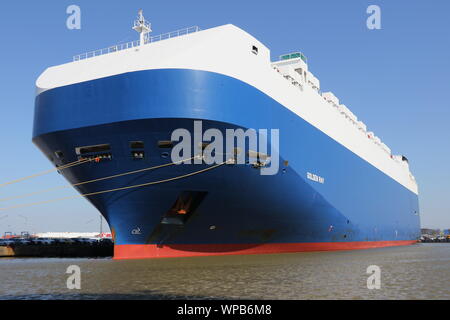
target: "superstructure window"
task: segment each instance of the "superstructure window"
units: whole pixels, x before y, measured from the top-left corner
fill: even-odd
[[[253,52],[256,56],[258,53],[258,48],[256,46],[252,46],[252,54]]]

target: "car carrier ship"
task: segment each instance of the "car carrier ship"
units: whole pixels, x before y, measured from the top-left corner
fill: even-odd
[[[151,26],[140,12],[133,28],[141,35],[139,40],[76,56],[72,62],[48,68],[37,79],[33,141],[74,188],[97,208],[109,223],[115,242],[114,259],[292,252],[357,249],[414,244],[420,235],[418,188],[405,156],[392,154],[390,149],[331,92],[321,92],[319,80],[310,72],[306,56],[299,52],[283,55],[276,61],[271,61],[270,50],[250,34],[231,24],[203,30],[193,27],[158,36],[150,36]],[[223,132],[227,129],[279,128],[279,171],[272,175],[262,175],[259,160],[246,153],[246,164],[210,165],[206,163],[173,163],[170,155],[177,142],[171,141],[171,133],[178,128],[194,129],[194,121],[202,121],[203,129],[215,128]]]

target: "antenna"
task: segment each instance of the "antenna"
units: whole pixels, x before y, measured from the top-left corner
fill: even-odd
[[[141,8],[138,12],[138,16],[136,21],[135,19],[134,23],[133,30],[137,31],[140,35],[140,44],[141,46],[145,44],[145,37],[148,33],[152,32],[151,28],[151,24],[147,21],[145,20],[142,9]]]

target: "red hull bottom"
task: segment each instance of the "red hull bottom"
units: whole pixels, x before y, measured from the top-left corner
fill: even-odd
[[[204,256],[233,255],[258,254],[290,253],[299,252],[322,251],[350,250],[376,248],[382,247],[410,245],[418,242],[415,240],[404,240],[400,241],[372,241],[350,242],[334,242],[312,243],[281,243],[259,244],[183,244],[158,246],[153,244],[141,245],[114,245],[114,259],[136,259],[159,258],[181,257]]]

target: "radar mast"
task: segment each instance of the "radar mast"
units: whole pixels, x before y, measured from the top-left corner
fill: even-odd
[[[138,12],[138,16],[136,21],[135,19],[134,23],[133,30],[137,31],[140,35],[140,44],[141,46],[145,44],[145,36],[152,31],[151,28],[151,24],[147,21],[145,19],[143,15],[143,11],[141,8]]]

